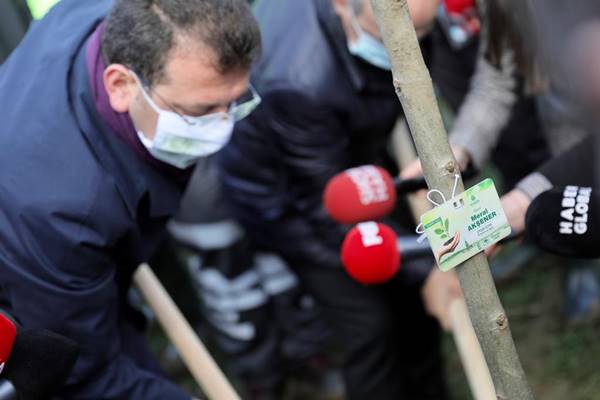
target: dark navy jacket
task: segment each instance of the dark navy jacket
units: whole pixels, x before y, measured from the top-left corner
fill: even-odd
[[[0,305],[9,309],[25,328],[45,327],[74,339],[82,346],[80,356],[62,394],[65,398],[106,399],[181,399],[190,398],[168,381],[147,370],[130,356],[131,348],[123,345],[122,322],[127,319],[124,296],[131,282],[131,274],[139,263],[148,259],[161,239],[165,222],[177,209],[182,188],[168,177],[140,158],[115,135],[99,117],[93,104],[85,56],[85,42],[98,23],[104,18],[112,3],[108,0],[63,0],[44,20],[35,24],[20,46],[0,69]]]
[[[256,111],[237,125],[232,141],[219,155],[227,200],[231,201],[234,213],[261,247],[279,252],[295,263],[340,267],[339,249],[345,230],[328,218],[322,206],[322,192],[328,180],[334,175],[349,167],[376,162],[380,158],[401,108],[393,89],[391,73],[374,67],[351,55],[348,51],[345,34],[329,0],[264,0],[256,2],[256,12],[263,35],[263,55],[251,79],[264,100]]]

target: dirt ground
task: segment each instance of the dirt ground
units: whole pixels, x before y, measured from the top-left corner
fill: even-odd
[[[514,339],[524,367],[537,399],[552,400],[593,400],[600,399],[600,319],[596,316],[578,323],[567,323],[562,315],[564,270],[562,260],[549,256],[542,256],[527,266],[511,282],[500,285],[499,290],[503,304],[508,314]],[[445,343],[448,356],[447,369],[449,382],[455,399],[459,400],[471,398],[462,369],[451,340],[448,338]]]
[[[563,286],[565,270],[562,260],[548,255],[538,255],[509,279],[499,283],[499,292],[504,306],[508,314],[513,335],[524,367],[537,399],[552,400],[600,400],[600,318],[596,317],[575,324],[566,322],[563,316]],[[472,398],[451,337],[447,335],[444,342],[447,357],[446,369],[453,400],[467,400]],[[198,394],[198,390],[172,350],[165,351],[165,340],[158,328],[154,326],[151,336],[151,342],[166,366],[171,376],[189,391]],[[285,400],[342,400],[343,396],[326,396],[317,392],[306,382],[294,380],[289,383]],[[511,249],[507,249],[504,255],[510,255]]]

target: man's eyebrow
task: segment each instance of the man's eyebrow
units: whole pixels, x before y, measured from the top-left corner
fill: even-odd
[[[204,104],[198,103],[191,106],[177,103],[172,103],[173,107],[174,107],[180,110],[184,110],[193,112],[196,111],[200,112],[205,110],[214,108],[219,107],[219,106],[220,105],[211,103],[212,104]]]

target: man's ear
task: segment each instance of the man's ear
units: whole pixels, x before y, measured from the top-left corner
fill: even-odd
[[[132,84],[134,79],[129,72],[127,68],[119,64],[110,64],[105,70],[103,74],[104,83],[109,99],[112,108],[117,112],[125,113],[129,111],[130,102],[132,101],[133,97]]]

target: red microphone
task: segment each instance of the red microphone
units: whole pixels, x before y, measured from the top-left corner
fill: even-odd
[[[325,189],[323,199],[324,205],[331,218],[337,222],[345,224],[353,224],[361,222],[380,219],[392,212],[398,195],[403,195],[427,188],[427,183],[424,177],[406,179],[394,178],[383,168],[371,165],[367,165],[347,170],[333,177],[328,183]],[[469,167],[462,174],[464,179],[469,179],[477,175],[477,169]]]
[[[365,222],[359,224],[348,233],[343,242],[341,256],[343,265],[350,276],[355,280],[361,283],[369,285],[381,283],[388,281],[398,272],[400,265],[400,255],[397,243],[397,237],[394,231],[389,227],[383,224],[374,222]]]
[[[391,279],[399,270],[401,266],[401,261],[408,261],[427,256],[431,256],[431,262],[434,263],[433,254],[428,241],[419,241],[419,235],[410,235],[397,237],[394,231],[386,225],[373,222],[367,222],[358,225],[347,234],[342,246],[341,257],[343,265],[348,273],[354,280],[367,285],[383,283]],[[512,234],[498,243],[507,243],[519,239],[522,235]]]
[[[323,201],[326,209],[332,218],[338,222],[348,224],[377,219],[385,216],[391,212],[395,205],[397,196],[393,178],[387,171],[379,167],[368,165],[347,170],[337,175],[330,180],[324,192]]]
[[[15,341],[17,330],[16,325],[8,318],[1,313],[0,314],[0,375],[4,368],[10,357]]]
[[[466,10],[471,9],[475,7],[475,0],[444,0],[444,4],[449,13],[461,14]]]

